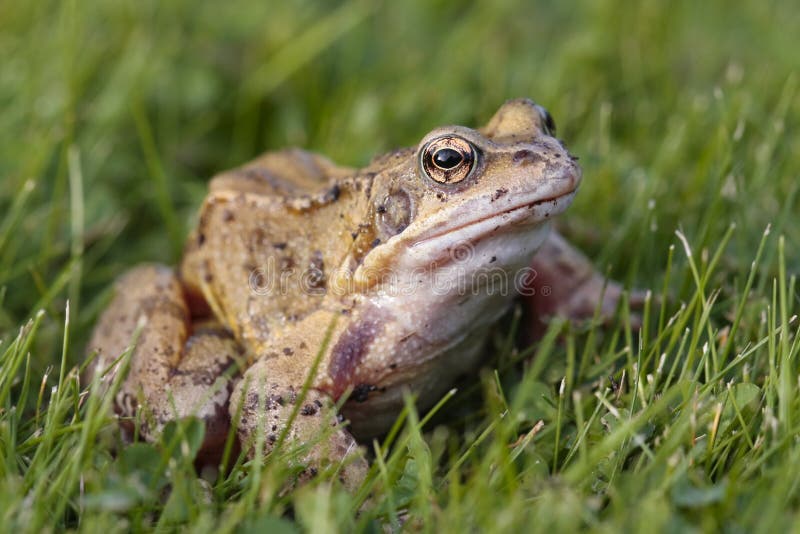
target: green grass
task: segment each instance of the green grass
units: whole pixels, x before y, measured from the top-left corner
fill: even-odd
[[[332,10],[310,2],[133,2],[0,2],[0,521],[8,531],[179,529],[222,532],[270,527],[275,531],[380,530],[384,524],[429,531],[522,530],[686,531],[691,530],[786,531],[800,520],[800,345],[796,272],[800,269],[800,56],[797,52],[800,12],[792,0],[628,2],[610,0],[542,3],[486,2],[465,9],[442,2],[341,2]],[[202,429],[192,422],[172,428],[160,444],[121,447],[107,402],[77,377],[88,335],[115,277],[139,261],[176,262],[210,175],[271,148],[298,144],[355,166],[394,146],[414,144],[433,126],[449,123],[482,124],[505,99],[528,95],[549,108],[567,145],[582,159],[585,181],[574,205],[563,219],[562,231],[618,280],[653,292],[641,331],[632,329],[625,307],[609,326],[580,328],[555,323],[543,341],[530,347],[514,341],[527,322],[517,314],[500,324],[489,343],[497,358],[422,428],[413,410],[390,448],[379,448],[370,482],[354,497],[323,475],[301,489],[282,494],[284,454],[236,467],[227,475],[195,474],[191,457]]]

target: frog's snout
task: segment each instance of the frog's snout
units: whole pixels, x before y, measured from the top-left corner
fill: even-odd
[[[582,173],[581,169],[578,165],[574,164],[564,171],[564,178],[567,184],[567,189],[571,192],[576,192],[582,180]]]

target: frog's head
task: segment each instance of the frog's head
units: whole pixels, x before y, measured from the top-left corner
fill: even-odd
[[[370,237],[375,245],[362,259],[353,279],[363,287],[372,287],[390,273],[393,280],[404,279],[408,273],[436,270],[458,263],[462,274],[484,268],[514,270],[527,264],[545,236],[548,221],[570,205],[580,181],[580,167],[555,135],[555,124],[545,109],[526,98],[506,102],[484,127],[478,130],[457,126],[437,128],[425,136],[416,148],[398,151],[374,161],[367,172],[375,172],[371,196],[374,232]]]

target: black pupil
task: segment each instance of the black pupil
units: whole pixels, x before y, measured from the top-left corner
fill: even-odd
[[[443,169],[452,169],[461,163],[464,159],[461,153],[451,148],[444,148],[436,151],[433,157],[434,163],[439,167]]]

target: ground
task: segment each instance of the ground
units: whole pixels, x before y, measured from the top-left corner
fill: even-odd
[[[800,12],[792,0],[725,2],[654,1],[488,2],[456,7],[443,2],[267,2],[44,1],[0,3],[0,380],[0,511],[9,530],[136,531],[156,527],[225,532],[241,526],[282,532],[396,528],[437,531],[601,530],[788,530],[800,517],[800,344],[798,310],[800,127]],[[552,324],[543,342],[527,344],[528,318],[513,313],[497,326],[488,347],[495,357],[481,375],[445,400],[430,422],[412,410],[388,440],[372,446],[378,457],[363,491],[351,496],[326,473],[297,490],[283,492],[289,450],[247,464],[232,452],[230,473],[196,472],[191,459],[203,428],[192,422],[171,428],[160,444],[122,447],[106,401],[77,378],[88,333],[108,298],[111,280],[138,261],[176,262],[210,175],[272,148],[294,145],[320,151],[345,164],[360,165],[391,147],[415,144],[430,128],[445,123],[482,124],[505,99],[527,95],[550,109],[562,137],[584,166],[584,184],[560,229],[604,270],[629,286],[653,291],[636,329],[625,306],[605,325]]]

